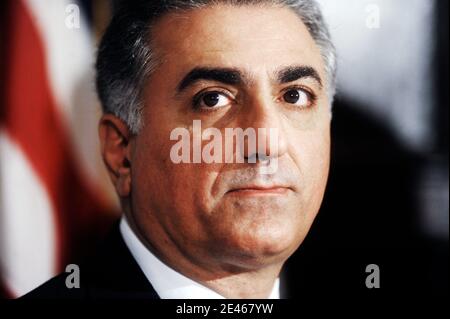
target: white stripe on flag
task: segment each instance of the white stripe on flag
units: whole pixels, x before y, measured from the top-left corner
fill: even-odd
[[[56,274],[56,255],[55,224],[52,212],[54,211],[44,187],[29,164],[25,155],[9,136],[5,130],[0,130],[0,222],[1,226],[0,237],[0,272],[3,277],[2,279],[9,290],[17,296],[23,295],[44,282]]]

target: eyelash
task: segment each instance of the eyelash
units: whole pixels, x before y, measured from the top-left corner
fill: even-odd
[[[216,93],[222,94],[226,96],[231,100],[235,100],[233,99],[235,98],[231,97],[230,93],[220,89],[208,89],[201,91],[194,96],[192,100],[192,108],[196,111],[201,111],[212,112],[217,110],[221,108],[216,108],[204,109],[200,106],[202,98],[207,94]]]

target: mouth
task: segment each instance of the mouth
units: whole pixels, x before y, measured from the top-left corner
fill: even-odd
[[[232,189],[226,193],[228,194],[238,196],[281,196],[286,195],[292,190],[290,187],[282,186],[267,186],[269,187],[261,186],[247,186],[243,187]]]

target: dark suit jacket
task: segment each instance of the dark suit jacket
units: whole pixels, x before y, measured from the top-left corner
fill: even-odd
[[[118,224],[116,224],[112,231],[94,255],[84,263],[80,265],[80,288],[67,288],[65,282],[67,277],[71,273],[63,273],[55,277],[29,293],[25,295],[22,299],[159,299],[159,297],[134,259],[122,238],[120,233]]]
[[[66,279],[71,273],[62,273],[22,297],[22,299],[129,299],[160,299],[160,298],[131,254],[122,237],[119,228],[118,222],[91,259],[80,265],[80,288],[67,288],[66,283]],[[283,293],[284,281],[282,277],[281,286],[281,298],[289,297]]]

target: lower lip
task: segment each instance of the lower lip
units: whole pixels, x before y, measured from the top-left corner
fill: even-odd
[[[276,187],[278,188],[262,189],[254,189],[250,188],[246,189],[237,189],[229,192],[227,193],[231,195],[242,196],[276,196],[285,195],[288,193],[289,189],[284,187]]]

